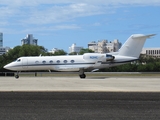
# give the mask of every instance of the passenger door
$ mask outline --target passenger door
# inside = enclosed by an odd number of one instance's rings
[[[22,68],[25,70],[29,69],[28,68],[28,62],[27,58],[23,58],[22,61]]]

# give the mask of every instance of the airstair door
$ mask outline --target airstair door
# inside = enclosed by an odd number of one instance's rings
[[[22,61],[22,68],[25,70],[29,69],[28,68],[28,62],[27,58],[23,58]]]

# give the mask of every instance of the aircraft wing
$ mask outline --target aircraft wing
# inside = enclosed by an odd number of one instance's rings
[[[61,66],[54,68],[55,70],[60,71],[79,71],[81,69],[91,69],[92,68],[93,70],[93,65],[95,64],[90,64],[92,65],[79,66],[81,65],[77,66],[79,65],[75,66],[71,65],[65,66]]]

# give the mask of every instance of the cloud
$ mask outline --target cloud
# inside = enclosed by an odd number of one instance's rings
[[[93,5],[89,5],[82,3],[80,3],[78,4],[63,5],[57,6],[52,6],[48,8],[45,6],[41,6],[36,9],[34,8],[30,8],[33,9],[29,11],[29,15],[26,19],[22,19],[21,22],[23,22],[27,24],[44,24],[57,23],[69,21],[79,17],[89,16],[101,14],[105,13],[105,11],[100,7],[98,7]]]
[[[35,27],[31,29],[29,28],[31,27],[22,30],[20,31],[15,32],[17,35],[17,32],[26,33],[43,33],[44,31],[48,33],[53,31],[62,30],[72,30],[79,29],[80,31],[81,27],[75,24],[68,25],[62,24],[62,25],[48,26],[41,26]]]
[[[62,23],[61,28],[60,25],[58,29],[62,28],[66,29],[68,27],[62,25],[81,17],[91,16],[105,14],[111,14],[115,13],[113,12],[116,8],[121,7],[125,5],[129,5],[136,6],[136,5],[140,6],[149,5],[151,6],[160,5],[160,1],[158,0],[147,1],[145,0],[135,0],[131,1],[125,0],[77,0],[27,0],[14,0],[14,2],[10,0],[1,0],[0,11],[0,26],[13,27],[22,27],[27,28],[33,26],[39,26],[43,27],[43,25],[48,25],[52,24],[51,26],[55,26],[54,24],[58,24]],[[75,29],[78,29],[73,24],[69,26],[71,26]],[[97,25],[99,24],[94,24]]]
[[[153,1],[147,0],[131,0],[133,1],[125,0],[91,0],[93,1],[89,0],[14,0],[14,2],[10,0],[1,0],[1,5],[14,6],[38,6],[46,4],[53,4],[62,5],[67,4],[65,5],[72,4],[76,4],[83,3],[93,5],[121,5],[123,4],[128,5],[126,4],[135,5],[160,5],[160,1],[158,0],[151,0]]]

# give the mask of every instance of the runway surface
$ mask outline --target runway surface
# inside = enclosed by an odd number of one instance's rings
[[[160,120],[160,79],[157,77],[98,77],[88,77],[85,79],[81,79],[77,77],[20,77],[18,80],[13,77],[0,77],[0,119],[5,120]]]
[[[69,77],[65,76],[67,77],[21,77],[18,79],[13,78],[15,77],[0,77],[0,91],[62,91],[60,92],[68,91],[87,92],[85,91],[96,92],[160,92],[160,79],[157,77],[152,77],[154,76],[148,77],[102,77],[100,76],[88,77],[85,79],[81,79],[77,76],[78,77],[72,76],[74,77]]]
[[[0,92],[0,119],[3,120],[160,120],[160,93],[158,92],[154,93],[150,92],[140,93],[142,92]]]

